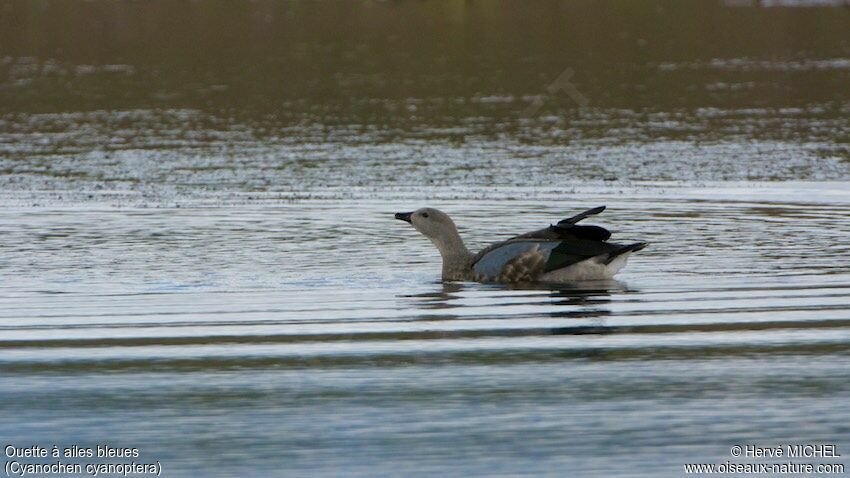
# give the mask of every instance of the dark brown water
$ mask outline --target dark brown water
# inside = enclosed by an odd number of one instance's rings
[[[5,446],[138,446],[142,462],[161,460],[164,476],[613,476],[681,476],[686,463],[724,463],[733,445],[835,443],[844,457],[811,463],[848,463],[850,358],[850,10],[837,2],[599,2],[581,1],[69,2],[0,0],[0,442]],[[544,287],[440,283],[437,251],[391,213],[430,204],[452,213],[472,249],[602,203],[610,207],[596,222],[612,229],[617,239],[650,241],[615,281]]]

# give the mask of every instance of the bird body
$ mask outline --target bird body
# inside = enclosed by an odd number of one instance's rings
[[[644,248],[647,244],[642,242],[625,245],[606,242],[611,233],[602,227],[578,225],[579,221],[603,211],[606,207],[600,206],[563,220],[546,228],[520,235],[487,247],[476,254],[471,253],[464,244],[451,218],[441,211],[431,208],[424,208],[408,213],[398,213],[394,216],[411,224],[434,243],[440,252],[443,260],[442,275],[443,280],[513,283],[518,282],[565,282],[583,280],[609,279],[625,266],[629,255],[633,252]]]

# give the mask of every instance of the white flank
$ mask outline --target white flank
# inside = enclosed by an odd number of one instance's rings
[[[611,279],[620,270],[626,265],[628,257],[631,253],[630,251],[619,256],[608,264],[602,264],[608,254],[596,256],[566,267],[548,272],[541,276],[539,280],[545,282],[563,282],[589,280]]]

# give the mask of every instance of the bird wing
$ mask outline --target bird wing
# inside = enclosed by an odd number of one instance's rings
[[[600,206],[585,211],[577,215],[564,219],[553,225],[537,230],[513,237],[511,240],[520,239],[565,240],[574,239],[581,239],[601,241],[606,241],[612,236],[609,230],[599,226],[587,226],[577,225],[578,222],[590,216],[598,214],[605,210],[606,206]]]
[[[604,211],[606,206],[599,206],[562,220],[556,224],[511,238],[505,241],[488,246],[477,254],[473,261],[473,268],[476,275],[485,280],[515,280],[515,275],[532,280],[543,273],[562,268],[589,258],[614,252],[623,246],[605,242],[612,235],[607,229],[597,226],[582,226],[576,224],[581,220]]]
[[[550,240],[528,239],[510,239],[501,243],[495,244],[483,250],[477,255],[473,264],[473,270],[479,280],[492,280],[502,282],[514,282],[526,280],[534,280],[544,273],[565,267],[592,257],[617,251],[622,246],[601,241],[584,239]]]
[[[579,239],[605,241],[611,237],[611,232],[602,227],[593,225],[578,225],[567,223],[563,224],[560,223],[517,236],[511,239],[533,239],[556,240]]]
[[[519,282],[525,280],[533,280],[543,272],[552,249],[556,247],[557,243],[549,241],[531,240],[515,240],[514,239],[495,244],[481,251],[477,256],[473,265],[473,270],[477,280],[486,281],[509,282]]]

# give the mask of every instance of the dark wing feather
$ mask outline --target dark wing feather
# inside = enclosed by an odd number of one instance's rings
[[[559,223],[531,232],[517,236],[510,239],[540,239],[544,240],[575,239],[582,239],[604,241],[611,237],[611,233],[606,229],[599,226],[582,226],[570,224],[563,224]]]
[[[611,252],[608,256],[604,261],[605,264],[609,264],[615,259],[622,254],[641,250],[648,246],[649,243],[641,242],[622,246],[618,246],[616,250]]]
[[[615,244],[594,240],[581,239],[570,239],[561,241],[559,245],[552,250],[545,266],[544,272],[556,270],[599,255],[610,254],[615,251],[619,250],[622,246]]]
[[[566,239],[572,238],[605,241],[611,237],[611,232],[602,227],[593,225],[585,226],[559,223],[559,224],[549,227],[556,229],[559,236],[559,238]]]
[[[580,221],[592,215],[598,214],[602,212],[606,209],[606,206],[600,206],[585,211],[579,214],[569,218],[559,221],[558,225],[571,224],[575,224]]]
[[[599,226],[582,226],[576,225],[576,223],[590,216],[598,214],[605,210],[606,206],[601,206],[584,211],[577,215],[560,221],[555,225],[551,225],[547,227],[511,238],[512,239],[539,239],[548,240],[571,239],[582,239],[604,241],[611,237],[611,233],[606,229]]]

